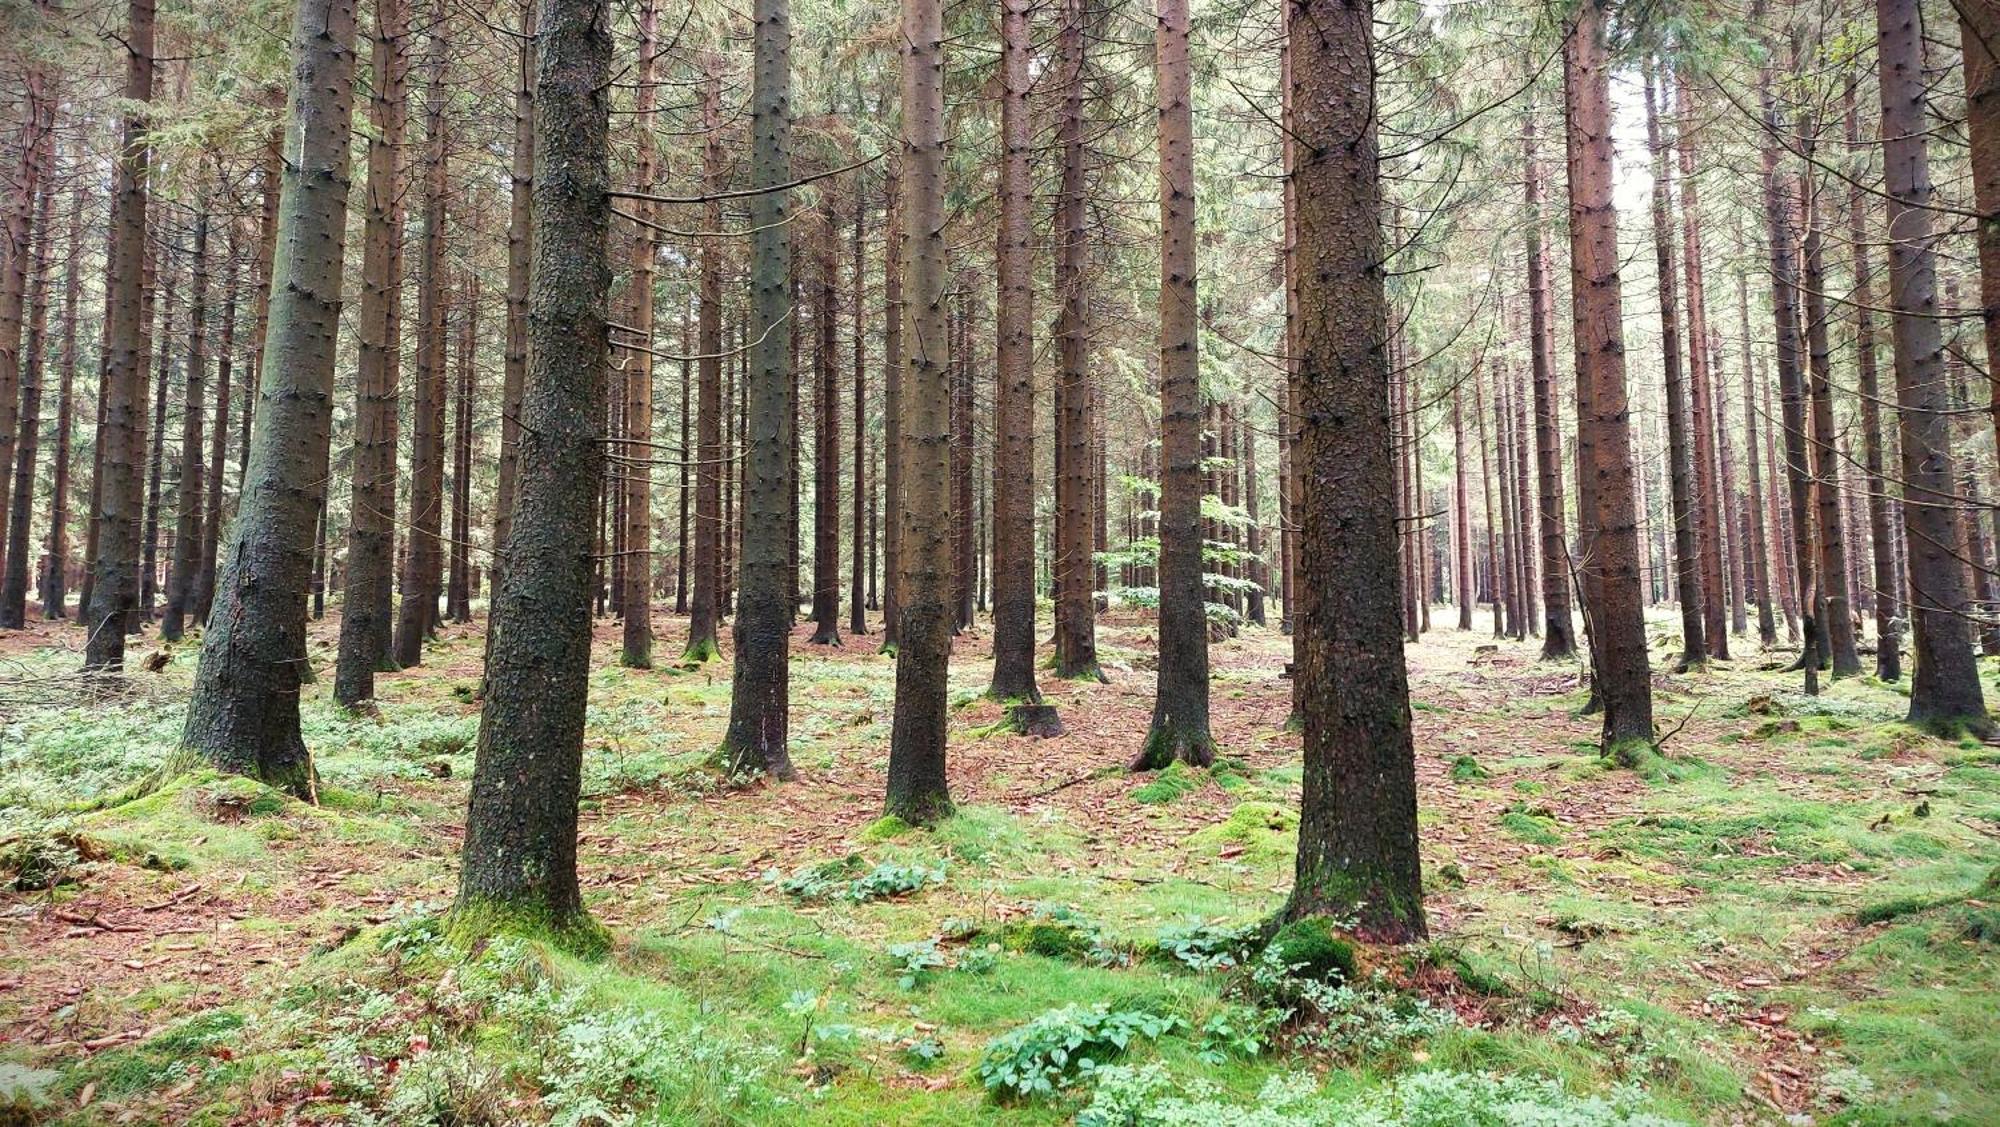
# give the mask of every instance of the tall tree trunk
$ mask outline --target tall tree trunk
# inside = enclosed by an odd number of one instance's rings
[[[1030,215],[1032,192],[1031,54],[1030,0],[1002,0],[1001,125],[996,244],[996,392],[993,438],[994,551],[993,676],[987,693],[996,699],[1034,705],[1042,703],[1034,674],[1035,621],[1034,544],[1034,414],[1033,270]]]
[[[1643,82],[1647,140],[1651,158],[1651,190],[1654,257],[1659,296],[1667,423],[1670,497],[1674,538],[1676,592],[1682,620],[1683,652],[1677,667],[1681,671],[1704,666],[1708,658],[1702,558],[1695,545],[1696,499],[1686,386],[1683,365],[1669,188],[1671,174],[1657,116],[1654,69],[1649,66]],[[1691,416],[1695,429],[1702,426],[1701,414]]]
[[[654,394],[655,261],[658,253],[651,202],[637,199],[627,202],[640,221],[634,224],[629,290],[630,306],[627,323],[639,347],[622,353],[623,383],[624,459],[613,476],[622,490],[624,582],[620,602],[623,620],[620,664],[631,669],[652,667],[652,622],[653,534],[651,508]],[[657,0],[641,0],[638,17],[639,36],[633,112],[636,120],[635,189],[647,195],[655,191],[656,159],[654,108],[656,102]]]
[[[501,436],[494,516],[490,589],[497,600],[508,558],[519,469],[520,422],[530,345],[528,311],[533,245],[533,171],[536,128],[534,111],[538,0],[518,0],[520,25],[514,73],[513,142],[510,157],[505,349],[503,375]]]
[[[176,332],[176,300],[180,288],[175,270],[176,258],[173,246],[162,246],[159,274],[161,298],[156,298],[157,328],[149,339],[148,352],[158,361],[153,386],[152,420],[147,433],[147,461],[138,608],[130,629],[137,634],[140,623],[153,620],[157,601],[160,510],[163,489],[164,443],[174,349],[171,344]]]
[[[1514,489],[1516,504],[1516,535],[1520,598],[1523,614],[1515,635],[1518,640],[1539,635],[1542,609],[1538,601],[1539,577],[1536,568],[1536,553],[1531,548],[1538,520],[1530,466],[1535,457],[1534,436],[1528,427],[1527,390],[1522,371],[1518,366],[1510,366],[1513,381],[1511,387],[1512,425],[1515,438]],[[1427,519],[1422,527],[1431,528]]]
[[[126,55],[125,98],[131,105],[123,117],[112,191],[111,224],[106,266],[104,389],[98,407],[97,459],[91,517],[97,538],[87,610],[86,669],[122,670],[127,629],[133,624],[143,485],[147,364],[142,294],[147,235],[148,146],[145,137],[154,70],[155,0],[129,0],[123,43]]]
[[[1256,432],[1245,418],[1239,421],[1240,444],[1242,467],[1242,502],[1247,520],[1244,575],[1256,585],[1248,590],[1245,615],[1250,623],[1259,626],[1266,625],[1265,595],[1269,585],[1269,571],[1262,558],[1265,547],[1265,537],[1260,518],[1260,503],[1261,481],[1258,473],[1256,451]]]
[[[902,0],[902,157],[906,319],[899,438],[903,475],[899,512],[898,642],[892,731],[885,804],[886,813],[913,824],[930,824],[949,816],[953,809],[946,776],[947,667],[951,646],[950,388],[948,380],[944,212],[943,25],[940,0]]]
[[[400,363],[402,201],[399,157],[406,125],[408,13],[403,0],[376,0],[370,57],[371,85],[360,299],[356,328],[358,347],[346,580],[333,690],[335,700],[350,708],[374,697],[374,673],[395,669],[392,633]]]
[[[604,938],[582,905],[576,870],[577,806],[590,656],[590,524],[606,461],[600,426],[606,394],[609,187],[608,104],[612,42],[607,0],[542,0],[535,144],[535,259],[530,302],[530,367],[524,388],[518,487],[509,562],[493,604],[489,674],[467,820],[460,888],[450,919],[462,934],[523,927],[581,949],[602,948]]]
[[[1193,134],[1187,0],[1157,0],[1156,55],[1162,246],[1159,308],[1162,463],[1157,684],[1151,728],[1133,767],[1140,770],[1162,769],[1177,760],[1199,767],[1212,763],[1215,751],[1209,720],[1208,635],[1202,585],[1204,545],[1201,534],[1201,390],[1199,386]]]
[[[836,244],[838,217],[831,192],[825,192],[816,236],[816,262],[815,339],[813,571],[812,615],[815,628],[810,644],[840,646],[839,521],[839,389],[836,334],[838,296]]]
[[[722,249],[719,238],[705,238],[699,244],[697,315],[697,448],[693,580],[688,638],[682,654],[682,663],[698,665],[716,656],[722,574],[722,481],[724,474],[722,367]],[[701,58],[703,76],[701,118],[704,135],[703,190],[710,198],[703,211],[705,229],[720,230],[723,204],[714,195],[722,190],[725,167],[721,118],[722,57],[718,52],[706,51]]]
[[[1613,151],[1609,97],[1610,62],[1605,42],[1606,0],[1584,0],[1564,48],[1573,299],[1579,388],[1579,432],[1591,435],[1580,464],[1593,484],[1580,511],[1584,565],[1594,575],[1590,584],[1593,650],[1597,651],[1593,689],[1603,707],[1603,747],[1607,755],[1628,762],[1634,747],[1652,743],[1651,683],[1641,593],[1628,402],[1626,393],[1616,212],[1612,200]]]
[[[1463,415],[1461,383],[1455,382],[1452,387],[1451,406],[1454,458],[1454,529],[1458,614],[1458,629],[1468,631],[1473,628],[1473,613],[1474,593],[1471,539],[1469,477],[1467,470],[1468,453]]]
[[[905,254],[900,153],[891,153],[885,171],[883,378],[884,394],[883,435],[883,502],[887,515],[883,537],[882,652],[892,654],[897,650],[900,631],[899,601],[902,492],[902,429],[901,398],[906,359],[902,339],[905,311],[902,289]]]
[[[790,545],[797,490],[794,483],[794,417],[792,259],[790,192],[778,187],[790,180],[790,0],[755,0],[752,93],[752,185],[760,191],[751,200],[752,252],[752,316],[746,329],[750,342],[744,389],[745,402],[740,595],[734,629],[734,667],[730,717],[722,751],[733,775],[761,772],[782,781],[794,777],[788,751],[789,632],[797,596]]]
[[[1771,65],[1766,62],[1758,80],[1765,130],[1762,151],[1767,240],[1771,265],[1777,360],[1783,416],[1785,462],[1793,550],[1794,590],[1803,637],[1801,656],[1794,668],[1804,672],[1806,692],[1816,694],[1823,650],[1818,614],[1821,592],[1812,535],[1812,476],[1807,452],[1805,391],[1798,319],[1798,271],[1794,255],[1797,238],[1795,202],[1787,179],[1779,172],[1780,116],[1772,90]]]
[[[1725,600],[1728,596],[1724,551],[1727,505],[1718,450],[1717,424],[1720,413],[1714,403],[1721,387],[1711,365],[1699,197],[1692,134],[1695,123],[1691,93],[1683,75],[1675,72],[1661,75],[1660,99],[1674,95],[1678,121],[1675,146],[1677,150],[1681,260],[1685,281],[1689,402],[1693,428],[1693,511],[1702,593],[1707,656],[1722,660],[1730,660]]]
[[[299,0],[292,42],[294,64],[279,222],[281,251],[275,261],[260,393],[264,401],[252,443],[250,466],[207,629],[183,737],[183,746],[221,770],[251,776],[303,799],[315,799],[315,771],[300,729],[300,687],[309,669],[304,617],[317,523],[323,506],[330,440],[351,146],[355,24],[354,0]]]
[[[1954,5],[1960,22],[1970,166],[1975,207],[1980,214],[1976,232],[1989,404],[1996,435],[2000,435],[2000,59],[2000,6],[1989,0],[1968,0]]]
[[[849,631],[858,637],[867,634],[865,581],[870,574],[867,557],[866,526],[869,516],[868,495],[871,479],[868,472],[866,422],[866,319],[865,235],[868,211],[868,198],[863,180],[857,177],[853,189],[854,218],[850,233],[853,368],[852,385],[852,475],[850,491],[851,553],[849,596]]]
[[[1388,332],[1371,40],[1372,4],[1302,0],[1296,17],[1316,34],[1290,36],[1292,105],[1312,108],[1293,117],[1301,148],[1297,171],[1301,303],[1299,369],[1293,385],[1301,421],[1294,453],[1303,480],[1296,636],[1304,737],[1304,785],[1294,887],[1282,914],[1290,919],[1319,914],[1347,918],[1362,939],[1399,944],[1424,937],[1411,714],[1395,596],[1396,533],[1388,383],[1393,378],[1382,346]]]
[[[459,317],[456,374],[453,385],[451,509],[447,603],[448,617],[456,623],[471,622],[471,583],[470,534],[473,502],[471,489],[474,418],[473,404],[477,396],[476,360],[481,289],[477,272],[467,271],[464,276],[463,307]]]
[[[1485,402],[1483,369],[1476,365],[1470,377],[1474,393],[1473,416],[1476,422],[1483,497],[1487,594],[1492,607],[1493,637],[1500,638],[1505,634],[1505,583],[1500,552],[1499,529],[1499,510],[1495,495],[1496,476],[1488,461],[1489,438]]]
[[[1903,614],[1900,585],[1897,578],[1889,502],[1884,473],[1885,462],[1876,334],[1872,308],[1876,299],[1867,218],[1869,199],[1858,177],[1850,183],[1847,218],[1853,275],[1852,312],[1869,531],[1872,548],[1873,605],[1877,637],[1875,670],[1877,678],[1890,683],[1901,679],[1901,626]],[[1846,137],[1852,161],[1865,167],[1869,157],[1861,138],[1855,79],[1850,79],[1845,88]]]
[[[83,214],[86,189],[80,184],[74,188],[66,245],[63,310],[60,351],[56,436],[53,454],[51,502],[45,566],[41,579],[40,595],[44,619],[57,620],[67,618],[66,606],[70,547],[69,536],[73,438],[75,422],[74,378],[77,359],[77,315],[82,255]]]
[[[22,78],[21,130],[18,145],[19,163],[0,233],[5,245],[0,246],[0,536],[10,529],[9,515],[14,489],[19,400],[22,394],[24,314],[30,272],[35,260],[36,220],[53,168],[56,101],[44,63],[28,61]],[[11,553],[10,544],[0,541],[0,562]],[[38,234],[43,243],[49,238],[45,224]]]
[[[1057,338],[1058,365],[1054,388],[1056,493],[1054,565],[1056,675],[1061,678],[1104,681],[1096,656],[1091,558],[1092,530],[1090,452],[1092,421],[1089,363],[1090,319],[1087,271],[1090,251],[1086,224],[1085,103],[1088,68],[1087,0],[1065,0],[1057,48],[1061,103],[1057,111],[1056,132],[1061,161],[1054,220],[1057,242],[1054,276],[1059,304],[1054,330]]]
[[[1759,406],[1756,393],[1755,364],[1749,315],[1747,273],[1739,269],[1736,275],[1739,323],[1743,350],[1742,385],[1745,427],[1745,449],[1748,465],[1748,486],[1743,527],[1750,548],[1752,579],[1758,611],[1760,643],[1767,648],[1776,643],[1776,625],[1772,607],[1771,562],[1767,545],[1764,489],[1761,466],[1763,460],[1758,435]]]
[[[166,605],[161,631],[163,641],[181,638],[191,607],[195,574],[200,564],[204,486],[204,432],[206,389],[210,219],[206,211],[197,216],[193,242],[191,301],[176,493],[176,526]]]
[[[1915,667],[1908,721],[1927,726],[1991,731],[1972,650],[1970,624],[1959,614],[1967,596],[1963,571],[1950,551],[1958,539],[1959,514],[1953,488],[1949,404],[1937,318],[1935,246],[1929,209],[1933,193],[1929,171],[1921,33],[1916,0],[1877,0],[1878,53],[1889,253],[1889,291],[1902,450],[1905,534],[1908,545]]]
[[[974,399],[975,367],[972,354],[970,298],[961,299],[953,336],[952,361],[952,404],[953,432],[951,469],[954,516],[954,632],[969,628],[973,623],[977,578],[977,553],[974,533],[979,521],[974,492],[974,451],[977,439]],[[954,289],[963,296],[970,287],[970,278],[962,275]]]
[[[234,371],[240,224],[233,219],[229,222],[222,293],[222,314],[217,354],[214,426],[210,430],[206,492],[201,521],[199,558],[191,600],[195,622],[205,625],[212,607],[223,519],[225,465],[227,457],[232,398],[236,393]]]
[[[50,267],[55,189],[46,167],[36,178],[39,201],[30,237],[32,249],[25,243],[17,249],[31,256],[26,290],[27,328],[19,374],[20,392],[17,441],[14,451],[11,507],[0,527],[6,534],[4,561],[0,563],[0,628],[20,629],[25,626],[34,495],[36,486],[45,379]],[[41,141],[51,154],[43,163],[52,165],[53,137]]]
[[[425,139],[420,250],[418,268],[417,333],[413,397],[408,530],[394,643],[396,663],[405,668],[422,664],[424,642],[436,629],[443,562],[441,550],[444,462],[444,395],[446,379],[445,241],[446,195],[449,189],[444,109],[445,52],[441,32],[433,30],[425,102]]]
[[[1819,129],[1815,119],[1800,141],[1809,165],[1800,179],[1803,224],[1803,297],[1806,319],[1812,445],[1819,537],[1823,656],[1830,657],[1834,679],[1861,674],[1854,630],[1841,499],[1840,471],[1831,394],[1831,367],[1821,211],[1817,175],[1811,163]]]

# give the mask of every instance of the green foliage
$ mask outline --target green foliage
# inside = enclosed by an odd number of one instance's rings
[[[833,900],[857,903],[900,896],[943,883],[948,875],[942,865],[932,868],[884,861],[863,872],[860,857],[851,856],[802,868],[781,879],[773,872],[766,874],[766,879],[788,894],[803,900]]]
[[[898,984],[900,989],[907,992],[915,990],[926,978],[929,972],[946,965],[946,960],[935,937],[923,940],[889,945],[886,952],[899,970]]]
[[[1158,773],[1148,782],[1134,789],[1131,796],[1134,800],[1143,804],[1156,805],[1171,803],[1184,795],[1200,789],[1204,780],[1198,769],[1190,768],[1177,759]]]
[[[1530,844],[1549,846],[1561,844],[1562,836],[1554,819],[1545,813],[1518,805],[1500,816],[1499,825],[1515,838]]]
[[[976,1070],[986,1088],[1003,1097],[1028,1098],[1048,1095],[1088,1075],[1103,1064],[1122,1055],[1136,1039],[1157,1039],[1183,1024],[1179,1018],[1138,1010],[1112,1010],[1104,1003],[1086,1007],[1074,1004],[1047,1012],[989,1042]]]
[[[1066,904],[1037,904],[1028,919],[1008,923],[1001,929],[1001,944],[1007,950],[1103,966],[1121,965],[1130,961],[1130,951],[1109,944],[1097,922]]]
[[[1223,822],[1209,826],[1190,835],[1189,842],[1200,845],[1243,845],[1245,859],[1267,862],[1288,860],[1296,850],[1298,813],[1293,807],[1265,801],[1249,801],[1237,805]]]
[[[1078,1127],[1472,1127],[1680,1127],[1679,1122],[1644,1111],[1644,1095],[1633,1088],[1618,1088],[1601,1095],[1575,1095],[1552,1079],[1435,1069],[1405,1074],[1385,1086],[1352,1095],[1323,1091],[1318,1080],[1308,1073],[1272,1076],[1249,1105],[1233,1102],[1212,1084],[1177,1080],[1164,1063],[1151,1062],[1138,1068],[1111,1065],[1095,1071],[1092,1101],[1077,1117]]]
[[[1472,755],[1458,755],[1451,763],[1449,773],[1451,780],[1459,782],[1476,781],[1490,777],[1490,773]]]
[[[1225,970],[1240,965],[1248,955],[1257,929],[1252,925],[1230,927],[1191,918],[1178,924],[1169,924],[1161,929],[1156,940],[1158,949],[1175,960],[1197,971]]]

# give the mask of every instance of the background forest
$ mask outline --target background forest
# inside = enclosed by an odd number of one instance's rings
[[[1560,4],[1343,0],[756,0],[746,7],[633,0],[0,0],[0,1123],[588,1123],[1571,1124],[2000,1122],[2000,734],[1985,703],[2000,649],[2000,1],[1584,0]]]

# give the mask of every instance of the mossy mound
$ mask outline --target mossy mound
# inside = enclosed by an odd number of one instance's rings
[[[1490,773],[1472,755],[1459,755],[1451,763],[1449,773],[1451,780],[1459,782],[1476,781],[1490,777]]]
[[[1238,804],[1223,822],[1205,828],[1190,835],[1189,842],[1203,846],[1241,846],[1246,857],[1259,860],[1287,859],[1295,853],[1297,844],[1298,812],[1292,808],[1269,802],[1252,801]]]
[[[1085,957],[1095,946],[1096,936],[1092,930],[1074,921],[1059,919],[1038,918],[1006,924],[999,932],[999,943],[1010,952],[1036,954],[1051,958],[1076,960]]]
[[[1190,768],[1180,761],[1175,761],[1161,771],[1151,780],[1133,790],[1130,797],[1141,804],[1158,805],[1172,803],[1184,795],[1200,789],[1204,781],[1204,773],[1200,769]]]
[[[1357,970],[1357,950],[1352,941],[1337,934],[1330,921],[1322,917],[1306,917],[1283,925],[1272,937],[1266,949],[1292,969],[1295,976],[1320,981],[1345,981],[1355,977]]]

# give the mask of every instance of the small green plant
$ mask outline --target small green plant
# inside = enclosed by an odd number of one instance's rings
[[[891,944],[886,952],[899,969],[898,987],[906,992],[914,990],[925,981],[930,971],[944,966],[947,962],[934,937],[914,942]]]
[[[1136,1039],[1157,1039],[1182,1025],[1181,1019],[1140,1010],[1112,1010],[1102,1003],[1089,1007],[1071,1005],[1046,1012],[989,1042],[976,1070],[986,1088],[1005,1098],[1030,1098],[1047,1095],[1090,1074],[1100,1066],[1122,1055]]]
[[[1223,1007],[1204,1021],[1200,1029],[1197,1056],[1206,1063],[1220,1065],[1232,1057],[1250,1058],[1258,1055],[1268,1047],[1274,1034],[1287,1017],[1287,1011],[1234,1004]]]
[[[1255,930],[1252,926],[1229,927],[1190,918],[1182,923],[1168,925],[1160,930],[1157,939],[1158,950],[1194,970],[1205,971],[1230,969],[1242,964],[1250,949]]]
[[[1490,777],[1490,772],[1486,769],[1471,755],[1459,755],[1452,761],[1449,772],[1450,778],[1457,782],[1472,782]]]
[[[799,869],[780,880],[774,871],[766,874],[766,880],[776,884],[781,891],[803,900],[836,900],[859,903],[905,895],[944,882],[948,873],[942,865],[933,868],[884,862],[863,873],[860,858],[852,856]]]

